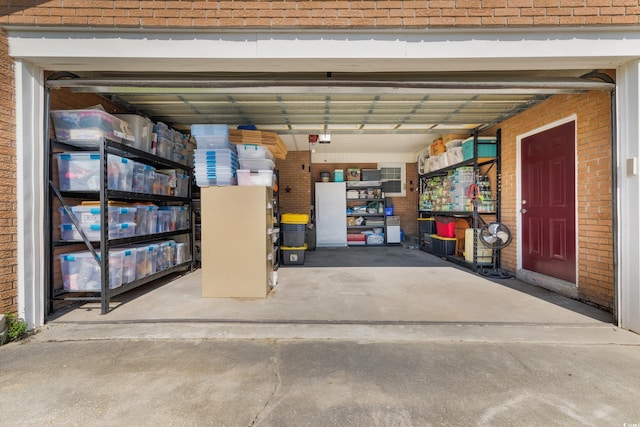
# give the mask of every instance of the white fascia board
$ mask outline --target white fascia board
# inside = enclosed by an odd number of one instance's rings
[[[320,148],[316,148],[316,152],[311,154],[311,159],[312,163],[389,163],[415,163],[416,159],[412,153],[352,153],[342,152],[324,153],[321,146]]]
[[[82,29],[5,28],[9,37],[10,55],[15,58],[24,59],[52,70],[84,71],[95,70],[203,71],[222,70],[228,71],[265,70],[295,71],[299,70],[364,71],[419,70],[424,71],[454,69],[462,71],[508,69],[565,69],[570,67],[589,68],[615,67],[640,55],[640,29],[635,27],[562,29],[447,31],[353,33],[301,31],[297,32],[267,32],[145,31],[98,31],[94,28]]]

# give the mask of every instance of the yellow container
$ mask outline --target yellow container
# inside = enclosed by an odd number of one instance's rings
[[[281,223],[288,224],[307,224],[309,220],[309,215],[307,214],[302,214],[286,213],[281,215]]]

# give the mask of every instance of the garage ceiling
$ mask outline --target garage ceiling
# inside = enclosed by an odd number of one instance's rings
[[[278,133],[291,151],[308,150],[308,134],[330,134],[332,143],[323,148],[334,152],[395,152],[415,153],[440,134],[469,134],[475,129],[487,128],[536,105],[554,94],[583,92],[587,90],[610,89],[609,85],[597,80],[580,78],[590,70],[563,70],[562,72],[462,73],[435,74],[431,73],[355,74],[340,73],[266,74],[142,74],[89,73],[68,78],[49,80],[49,87],[71,87],[73,91],[98,93],[132,110],[185,132],[195,123],[225,123],[232,127],[251,124],[262,130]]]

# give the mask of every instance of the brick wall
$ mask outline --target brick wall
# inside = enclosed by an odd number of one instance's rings
[[[502,219],[512,230],[516,230],[516,220],[518,213],[516,202],[517,179],[516,160],[516,136],[575,114],[577,118],[577,165],[578,277],[579,298],[613,310],[614,299],[613,258],[612,169],[610,93],[596,91],[574,95],[557,95],[499,125],[502,129],[502,180],[503,184]],[[503,253],[503,267],[513,271],[516,267],[516,244],[515,240]]]
[[[4,31],[0,30],[0,160],[2,164],[0,171],[0,307],[0,313],[17,313],[17,242],[16,157],[15,114],[15,90],[13,61],[8,55],[7,37]]]
[[[309,169],[311,162],[311,155],[310,151],[288,152],[286,160],[276,160],[276,168],[279,172],[280,213],[295,213],[310,214],[311,198],[311,181]]]
[[[0,24],[59,26],[155,27],[236,28],[364,28],[489,27],[605,25],[635,25],[639,23],[640,7],[637,0],[577,0],[567,1],[531,0],[525,1],[499,0],[483,1],[479,0],[369,1],[187,1],[149,1],[117,0],[105,1],[83,0],[48,1],[24,0],[19,2],[2,2],[6,5],[0,8]]]

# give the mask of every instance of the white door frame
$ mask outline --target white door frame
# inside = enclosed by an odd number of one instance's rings
[[[45,294],[44,285],[45,281],[44,260],[44,202],[45,198],[44,155],[44,77],[43,70],[27,62],[19,60],[14,62],[16,93],[16,119],[17,191],[18,253],[17,257],[18,307],[18,315],[26,320],[30,328],[42,325],[45,317]]]
[[[617,200],[618,214],[615,222],[616,226],[618,263],[615,267],[618,279],[617,300],[617,309],[619,326],[640,333],[640,176],[639,169],[640,157],[640,61],[635,60],[619,68],[616,75],[617,143]]]

